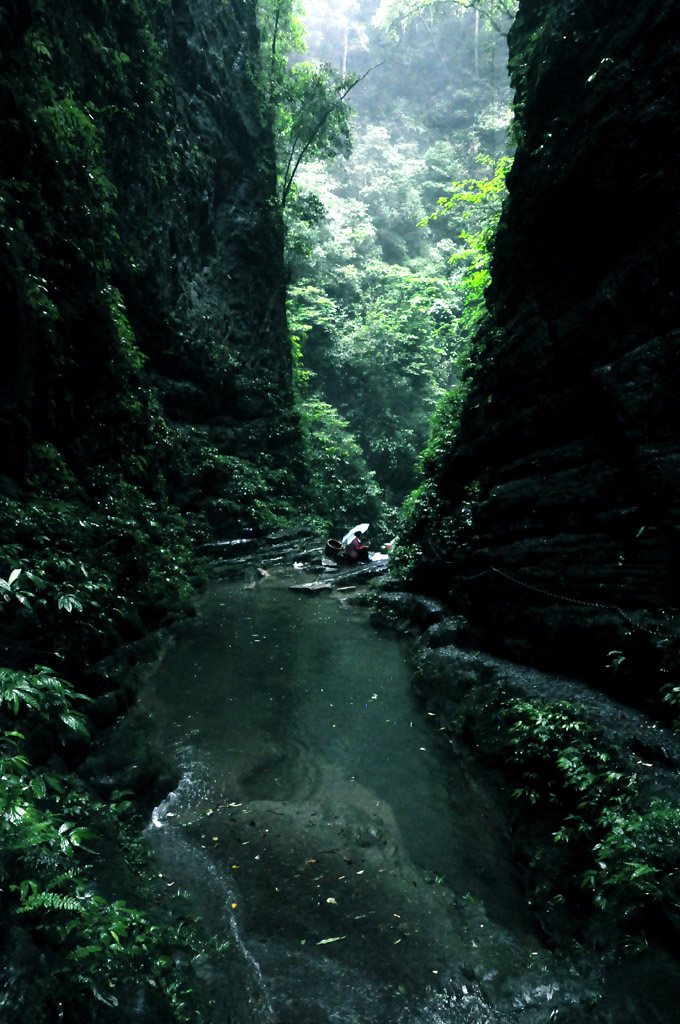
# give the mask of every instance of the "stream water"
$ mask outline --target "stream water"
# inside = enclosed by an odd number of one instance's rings
[[[215,1022],[297,1024],[483,1024],[582,1020],[590,995],[541,945],[522,900],[507,849],[504,819],[494,806],[494,794],[459,760],[411,690],[408,644],[371,628],[365,610],[349,604],[343,592],[304,594],[287,589],[300,578],[292,568],[275,570],[256,584],[239,581],[214,584],[200,618],[185,626],[146,687],[142,702],[158,724],[162,740],[181,765],[181,782],[154,811],[148,832],[167,884],[185,889],[209,933],[229,947],[224,959],[209,957],[201,967],[203,984],[212,996]]]

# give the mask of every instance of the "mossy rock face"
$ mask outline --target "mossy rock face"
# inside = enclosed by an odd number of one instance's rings
[[[4,492],[33,474],[45,479],[46,468],[35,452],[49,445],[78,482],[91,479],[102,465],[157,496],[166,481],[172,498],[193,510],[222,483],[210,475],[215,457],[228,456],[257,463],[265,453],[276,453],[277,489],[292,494],[301,472],[301,438],[293,407],[291,353],[286,321],[282,222],[274,198],[276,173],[273,136],[259,89],[259,38],[253,9],[210,0],[193,3],[85,3],[67,0],[57,10],[41,3],[8,12],[0,27],[2,113],[9,135],[0,155],[0,177],[4,179],[0,287],[6,331],[0,359],[0,420],[5,440],[0,457]]]
[[[676,5],[670,0],[639,3],[631,16],[615,2],[558,4],[543,0],[522,0],[510,37],[510,66],[516,91],[517,150],[493,257],[488,319],[477,340],[479,356],[457,435],[441,439],[441,453],[411,535],[423,553],[416,567],[414,586],[445,597],[483,631],[486,648],[552,671],[573,672],[640,704],[680,671],[676,609],[680,606],[680,445],[676,401],[680,379],[680,301],[675,281],[680,233],[680,183],[674,158],[680,144],[680,120],[675,99],[680,89],[680,57]],[[611,673],[609,652],[618,652],[617,672]]]

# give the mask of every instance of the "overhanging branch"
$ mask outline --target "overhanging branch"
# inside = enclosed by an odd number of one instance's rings
[[[294,178],[301,162],[333,111],[343,103],[349,93],[374,70],[386,62],[380,61],[369,69],[348,86],[342,94],[333,103],[329,104],[315,124],[309,137],[302,147],[293,163],[296,141],[292,145],[283,179],[283,185],[281,195],[281,209],[284,210]]]

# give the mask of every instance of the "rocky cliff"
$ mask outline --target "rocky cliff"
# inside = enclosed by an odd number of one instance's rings
[[[640,3],[632,13],[612,0],[594,6],[586,0],[522,0],[510,37],[510,63],[515,91],[517,151],[493,260],[489,318],[478,339],[478,365],[471,381],[458,432],[438,441],[412,534],[422,553],[416,568],[416,586],[447,596],[477,629],[476,642],[498,654],[546,669],[578,674],[630,701],[645,703],[677,674],[677,625],[680,524],[680,441],[676,408],[680,371],[680,308],[676,269],[680,225],[680,178],[676,166],[680,142],[680,24],[673,0]]]
[[[285,318],[282,223],[276,202],[272,117],[262,99],[259,40],[253,0],[5,0],[0,5],[0,793],[0,1018],[5,1022],[144,1020],[158,1022],[196,1017],[183,939],[186,923],[150,889],[156,872],[146,860],[138,835],[147,807],[174,785],[174,770],[155,747],[149,717],[139,710],[125,716],[135,698],[138,662],[158,654],[159,628],[194,610],[196,586],[203,571],[196,549],[207,533],[265,529],[292,512],[298,483],[301,445],[293,406],[291,353]]]
[[[276,207],[273,138],[259,88],[259,40],[253,2],[225,4],[216,0],[112,3],[105,0],[68,0],[57,8],[39,0],[4,5],[0,21],[0,115],[3,121],[0,294],[5,330],[0,366],[0,418],[4,440],[1,469],[8,492],[34,474],[38,457],[62,460],[78,480],[89,480],[97,467],[112,467],[154,494],[167,478],[171,498],[186,508],[207,497],[210,516],[222,531],[251,504],[262,479],[247,461],[255,454],[265,474],[271,469],[281,492],[294,490],[297,470],[297,428],[292,410],[291,361],[285,318],[282,224]]]

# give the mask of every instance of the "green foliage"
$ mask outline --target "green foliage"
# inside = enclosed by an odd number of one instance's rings
[[[430,419],[448,388],[460,393],[461,382],[471,363],[471,342],[488,273],[486,245],[502,184],[503,161],[480,168],[475,159],[479,151],[503,152],[504,127],[500,127],[503,86],[490,83],[478,57],[494,33],[475,24],[474,14],[453,8],[437,17],[439,35],[413,27],[405,29],[399,48],[393,48],[359,5],[317,5],[307,14],[310,44],[322,60],[369,62],[380,54],[389,56],[352,94],[358,113],[351,161],[340,161],[331,169],[311,162],[297,176],[298,195],[319,196],[314,218],[288,219],[288,249],[292,275],[289,315],[296,343],[298,377],[304,391],[337,410],[350,429],[390,503],[397,505],[417,483],[420,454],[427,443]],[[466,186],[456,209],[443,200],[434,217],[426,216],[453,180]],[[462,245],[449,237],[453,234],[466,233]]]
[[[461,502],[454,515],[447,513],[447,504],[441,500],[435,480],[427,478],[406,499],[402,507],[402,521],[397,552],[397,563],[401,574],[413,579],[420,562],[424,559],[440,564],[450,553],[459,549],[468,542],[473,526],[472,510],[478,485],[474,483],[468,488],[465,500]]]
[[[564,849],[561,866],[557,869],[550,857],[552,877],[542,881],[551,899],[557,903],[567,900],[578,903],[582,895],[588,895],[597,909],[617,919],[640,919],[655,904],[674,900],[678,879],[676,848],[680,839],[680,806],[655,796],[644,801],[640,795],[638,774],[628,768],[616,749],[607,749],[600,732],[584,720],[583,709],[563,701],[530,701],[513,699],[506,702],[503,713],[509,723],[512,752],[511,763],[521,780],[513,795],[553,825],[553,842]]]
[[[391,124],[365,124],[355,146],[355,166],[351,173],[352,190],[365,209],[368,222],[372,225],[384,262],[403,265],[427,255],[427,233],[418,230],[418,225],[426,213],[423,198],[423,181],[428,166],[417,137],[418,129],[411,116],[403,114],[403,122],[398,132]],[[350,191],[346,185],[342,193]],[[410,126],[412,131],[403,131]]]
[[[300,5],[290,0],[270,0],[258,6],[269,109],[273,116],[279,168],[278,199],[283,210],[294,197],[294,180],[302,162],[317,159],[331,160],[340,155],[348,156],[351,152],[350,109],[344,101],[358,80],[356,75],[341,73],[328,62],[290,61],[290,55],[302,53],[305,48],[303,27],[300,18]]]
[[[465,383],[461,380],[442,396],[431,422],[430,433],[427,444],[422,454],[422,468],[425,476],[436,476],[441,470],[443,462],[450,450],[452,442],[456,435],[459,428],[461,412],[466,391]]]
[[[371,523],[375,535],[380,532],[386,513],[380,490],[373,473],[369,472],[361,449],[348,429],[347,421],[342,419],[334,408],[316,397],[308,397],[302,403],[303,430],[307,445],[311,479],[311,491],[310,500],[313,513],[325,520],[329,525],[338,528],[345,524],[365,519]]]
[[[300,345],[301,361],[310,388],[321,392],[348,422],[371,469],[396,504],[415,483],[419,455],[428,437],[429,420],[446,388],[450,386],[460,371],[461,354],[455,336],[455,299],[443,278],[372,259],[353,269],[346,263],[343,275],[323,289],[302,281],[291,293],[290,318]]]
[[[257,460],[250,460],[235,456],[221,455],[215,450],[207,450],[203,471],[206,479],[210,480],[210,491],[220,496],[206,498],[204,505],[205,513],[209,522],[218,528],[237,522],[242,530],[264,533],[284,526],[295,518],[304,502],[302,494],[295,505],[288,496],[296,490],[291,469],[284,466],[273,456],[263,452]]]
[[[275,104],[279,99],[279,93],[288,71],[288,58],[290,54],[301,53],[305,51],[304,29],[301,19],[303,11],[299,0],[259,0],[257,10],[263,58],[262,62],[267,83],[267,93],[270,103]]]
[[[479,326],[486,312],[484,297],[486,289],[490,283],[490,271],[491,255],[503,199],[506,193],[505,180],[512,165],[512,157],[504,156],[495,161],[489,156],[480,155],[477,162],[491,175],[483,178],[471,178],[451,183],[449,196],[439,198],[437,211],[420,221],[423,225],[447,216],[464,224],[458,236],[464,244],[458,245],[448,260],[453,264],[462,264],[463,271],[457,283],[464,296],[464,310],[461,319],[461,328],[471,336]]]
[[[0,497],[1,542],[0,547],[0,637],[10,663],[22,667],[35,650],[47,651],[71,667],[102,656],[117,642],[137,638],[165,617],[192,606],[194,588],[203,570],[194,553],[196,538],[188,522],[171,506],[150,500],[134,485],[112,475],[100,475],[96,491],[89,496],[77,488],[70,489],[68,472],[62,474],[60,461],[50,460],[46,478],[52,480],[52,494],[34,478],[35,493],[22,501]],[[56,482],[61,478],[65,492]]]
[[[421,464],[424,480],[406,499],[402,508],[402,521],[397,559],[401,574],[412,578],[420,560],[425,556],[430,559],[445,560],[454,552],[463,548],[470,540],[474,526],[473,511],[479,488],[478,481],[473,481],[466,489],[464,497],[451,516],[448,506],[439,495],[438,481],[446,475],[446,463],[459,428],[460,418],[467,389],[467,382],[464,376],[469,369],[470,355],[461,359],[461,377],[451,389],[443,395],[432,419],[429,439],[422,453]]]
[[[662,689],[662,701],[670,706],[673,710],[675,717],[673,724],[675,731],[680,732],[680,685],[666,684]],[[621,652],[615,652],[618,654]]]
[[[36,714],[60,727],[65,726],[69,729],[90,736],[84,715],[73,710],[73,705],[76,700],[84,701],[88,699],[82,694],[78,694],[71,685],[53,674],[48,668],[38,667],[34,673],[30,674],[6,668],[0,668],[0,710],[4,704],[12,710],[15,716],[22,712]]]
[[[51,668],[40,666],[31,671],[0,667],[0,887],[3,891],[3,931],[8,941],[18,942],[30,971],[5,967],[0,1016],[10,1024],[54,1019],[63,1000],[77,1019],[101,1019],[101,1007],[116,1008],[127,990],[145,988],[162,995],[174,1020],[186,1021],[191,1014],[190,977],[181,965],[199,950],[178,916],[155,908],[158,901],[147,856],[120,797],[107,804],[93,796],[77,775],[62,768],[75,742],[89,741],[88,697]],[[3,560],[15,566],[0,580],[0,630],[6,655],[20,663],[39,647],[64,666],[80,666],[84,658],[110,652],[111,636],[129,638],[129,629],[145,629],[137,609],[146,610],[149,625],[177,605],[173,587],[186,587],[186,600],[192,592],[185,563],[178,578],[168,578],[170,558],[178,569],[178,537],[189,543],[185,528],[160,508],[142,504],[135,489],[114,480],[95,511],[77,503],[78,488],[68,504],[61,491],[70,489],[69,477],[56,453],[47,449],[43,459],[46,475],[51,472],[54,495],[21,505],[3,498]],[[147,578],[122,581],[141,556]],[[130,893],[143,909],[129,904]]]
[[[140,894],[150,899],[147,857],[124,819],[127,801],[104,804],[91,795],[76,775],[30,764],[23,732],[6,728],[0,739],[0,885],[4,889],[5,935],[15,936],[21,918],[24,954],[33,960],[30,974],[6,972],[0,1004],[3,1019],[9,1023],[54,1019],[61,1001],[68,1002],[70,1013],[94,1016],[93,1001],[117,1007],[122,990],[129,985],[163,992],[175,1021],[189,1020],[189,976],[176,964],[175,950],[184,947],[193,952],[173,920],[132,907],[116,894],[116,885],[137,886]],[[35,713],[51,721],[82,721],[72,702],[78,697],[67,683],[42,670],[32,675],[2,672],[1,689],[23,730],[31,729],[30,716]],[[112,858],[119,860],[117,881],[104,882],[105,866]]]
[[[428,15],[433,16],[443,7],[449,7],[459,14],[469,11],[476,11],[497,33],[506,34],[518,8],[517,0],[381,0],[375,18],[376,22],[392,32],[397,32],[412,23],[414,19]]]
[[[443,391],[455,378],[456,360],[452,337],[451,310],[447,288],[442,280],[402,268],[369,262],[362,281],[361,302],[354,310],[355,322],[336,347],[335,373],[342,383],[344,393],[338,407],[351,419],[370,465],[387,488],[399,497],[414,483],[419,454],[426,440],[429,420]]]
[[[456,327],[456,372],[453,386],[441,400],[431,424],[430,435],[422,453],[421,466],[427,482],[416,491],[405,508],[405,521],[401,536],[402,558],[411,573],[422,554],[425,537],[430,555],[436,552],[442,557],[466,543],[472,532],[473,486],[458,507],[454,517],[448,515],[438,497],[438,482],[446,477],[446,460],[454,445],[470,380],[484,345],[484,323],[486,316],[485,292],[490,282],[490,264],[492,248],[505,190],[505,177],[511,165],[511,158],[503,157],[496,161],[484,156],[477,160],[490,174],[483,178],[470,178],[453,182],[449,196],[439,199],[439,210],[422,222],[427,224],[442,217],[453,218],[461,230],[459,236],[462,242],[449,257],[449,261],[460,268],[452,283],[463,303]],[[410,544],[413,551],[405,555]]]
[[[297,172],[303,160],[320,159],[331,160],[340,155],[349,156],[351,149],[351,137],[349,121],[350,109],[343,101],[357,82],[356,75],[343,76],[329,64],[318,65],[308,62],[300,62],[293,65],[283,84],[278,113],[277,136],[281,144],[279,197],[282,209],[286,207]]]

